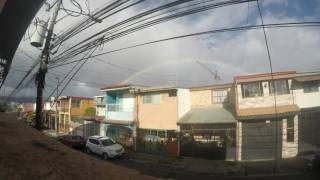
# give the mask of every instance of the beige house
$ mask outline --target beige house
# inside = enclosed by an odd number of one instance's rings
[[[178,123],[180,127],[181,137],[181,156],[189,156],[213,159],[218,159],[235,160],[235,134],[236,121],[233,115],[234,110],[233,105],[232,84],[219,84],[221,85],[215,85],[190,88],[191,109],[181,118],[180,118]]]
[[[150,152],[170,155],[175,156],[179,155],[179,149],[178,144],[177,137],[179,130],[178,122],[180,118],[186,114],[190,109],[190,93],[188,89],[179,88],[173,87],[157,87],[153,88],[139,88],[134,91],[136,99],[137,139],[137,150]]]

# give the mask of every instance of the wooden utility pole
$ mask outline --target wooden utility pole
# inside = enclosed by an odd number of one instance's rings
[[[45,83],[45,78],[47,71],[48,60],[50,55],[50,45],[52,38],[54,26],[55,25],[58,14],[62,0],[57,0],[57,2],[51,18],[50,20],[47,34],[44,47],[42,51],[41,57],[39,70],[36,77],[37,89],[36,110],[36,119],[35,123],[36,129],[41,130],[42,123],[42,119],[43,99],[43,91]]]

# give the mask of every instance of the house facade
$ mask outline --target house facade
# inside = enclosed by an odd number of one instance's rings
[[[236,76],[234,79],[235,93],[235,101],[237,124],[237,160],[265,160],[283,158],[288,158],[296,156],[298,152],[298,126],[300,109],[295,102],[295,99],[293,91],[293,78],[296,74],[295,70],[285,72],[260,74],[241,76]]]
[[[105,117],[103,127],[104,131],[104,135],[111,137],[117,141],[128,147],[133,147],[134,143],[134,137],[136,133],[136,119],[135,110],[136,104],[135,95],[131,92],[138,87],[131,85],[117,85],[115,86],[111,86],[105,87],[101,89],[105,94],[106,100],[106,104]]]
[[[190,91],[187,89],[172,87],[155,87],[151,88],[139,88],[135,89],[134,93],[136,97],[137,107],[136,106],[137,132],[136,150],[140,151],[161,154],[165,154],[171,156],[177,156],[180,154],[178,140],[178,136],[179,128],[178,124],[179,118],[183,117],[190,109],[191,106],[190,101]]]
[[[59,97],[57,102],[58,116],[59,117],[58,124],[58,131],[62,133],[68,133],[73,132],[71,133],[82,135],[83,133],[83,122],[82,118],[85,114],[86,109],[90,107],[95,107],[93,98],[82,97],[68,96],[63,96]]]
[[[320,72],[310,72],[308,73],[297,73],[293,80],[293,93],[295,98],[295,102],[301,110],[299,117],[299,135],[298,133],[299,139],[299,144],[298,148],[299,152],[308,151],[312,150],[319,149],[320,145],[320,134],[318,128],[320,125]]]
[[[191,108],[184,116],[180,118],[178,123],[180,127],[180,140],[181,156],[188,156],[213,159],[218,159],[235,160],[236,146],[235,140],[236,131],[235,133],[236,121],[233,114],[234,110],[232,95],[232,84],[222,84],[220,85],[216,85],[197,87],[190,88],[190,97]]]

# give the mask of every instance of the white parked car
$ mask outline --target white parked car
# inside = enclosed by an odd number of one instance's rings
[[[94,153],[102,156],[105,160],[109,158],[113,158],[118,156],[122,156],[123,155],[125,151],[122,145],[119,144],[115,142],[112,138],[108,137],[98,136],[90,136],[92,137],[88,137],[86,144],[86,149],[87,153]]]

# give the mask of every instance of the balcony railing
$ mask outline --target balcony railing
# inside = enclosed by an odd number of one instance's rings
[[[132,121],[134,118],[134,108],[132,107],[124,107],[123,105],[115,104],[108,104],[107,106],[107,110],[106,119],[113,120],[119,120]]]
[[[106,106],[106,101],[104,100],[100,101],[102,100],[96,100],[95,102],[97,106]]]

